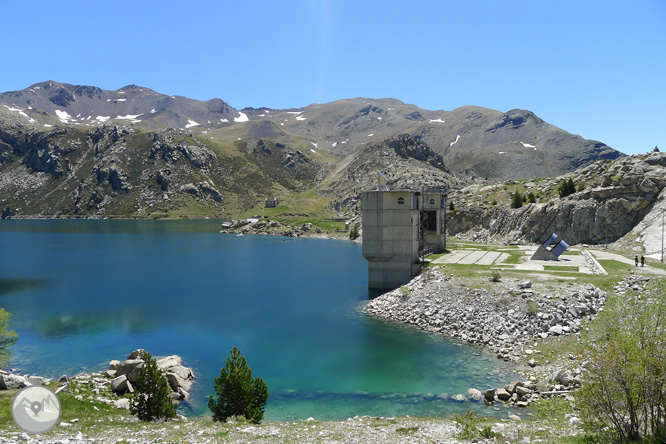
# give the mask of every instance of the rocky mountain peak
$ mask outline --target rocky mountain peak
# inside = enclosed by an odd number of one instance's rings
[[[518,109],[514,109],[505,113],[498,119],[490,123],[490,124],[486,130],[491,132],[500,129],[514,130],[527,125],[531,123],[537,125],[543,124],[545,122],[536,116],[533,112],[526,110]]]

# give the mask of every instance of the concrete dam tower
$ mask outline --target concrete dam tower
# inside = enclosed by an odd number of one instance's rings
[[[394,289],[408,282],[420,272],[420,258],[432,253],[443,251],[446,247],[446,194],[442,189],[432,190],[388,190],[385,185],[380,185],[377,190],[362,192],[362,222],[363,236],[362,247],[363,255],[368,262],[368,287],[376,289]]]

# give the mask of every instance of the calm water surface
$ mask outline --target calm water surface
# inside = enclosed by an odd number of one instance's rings
[[[0,221],[0,305],[12,314],[10,326],[19,333],[19,340],[11,349],[11,366],[23,372],[53,377],[106,369],[111,359],[124,359],[133,349],[144,348],[156,356],[179,354],[198,376],[188,403],[180,404],[184,414],[205,414],[207,396],[213,393],[213,382],[234,344],[240,348],[255,373],[267,382],[270,394],[266,410],[266,419],[341,419],[356,415],[392,416],[397,415],[441,416],[449,412],[478,408],[489,414],[486,408],[469,403],[459,404],[434,395],[464,393],[469,387],[486,388],[506,383],[515,376],[495,359],[474,348],[460,346],[442,338],[364,316],[358,308],[370,297],[367,287],[367,264],[358,245],[346,241],[255,236],[238,237],[219,233],[219,221],[8,221]]]

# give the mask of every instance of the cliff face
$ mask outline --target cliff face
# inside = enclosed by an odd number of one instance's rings
[[[466,238],[512,242],[544,242],[552,233],[556,233],[570,244],[585,243],[599,244],[618,240],[626,235],[640,223],[648,226],[664,203],[666,180],[666,153],[652,153],[648,155],[636,155],[609,161],[600,161],[580,170],[555,179],[541,182],[507,183],[487,186],[473,185],[453,194],[452,199],[456,204],[456,210],[450,214],[449,233]],[[509,207],[508,195],[515,190],[523,194],[534,193],[537,202],[524,204],[521,208],[514,209]],[[576,183],[578,191],[564,199],[558,196],[557,186],[569,177]],[[637,238],[646,230],[638,230]]]
[[[387,179],[386,183],[390,189],[413,188],[441,188],[445,189],[458,188],[462,182],[450,173],[441,156],[432,151],[428,144],[413,136],[402,135],[376,143],[369,144],[359,151],[348,156],[336,165],[335,169],[325,178],[321,185],[321,192],[333,198],[333,204],[338,211],[345,212],[349,216],[352,210],[358,213],[361,191],[371,189],[377,186],[378,172],[383,173]]]

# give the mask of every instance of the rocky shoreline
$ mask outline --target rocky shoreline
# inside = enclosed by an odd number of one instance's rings
[[[366,314],[440,334],[470,344],[484,347],[504,361],[516,363],[526,376],[525,380],[482,392],[473,387],[459,400],[483,401],[487,404],[499,402],[525,407],[545,396],[564,395],[580,387],[584,366],[574,355],[563,357],[558,362],[550,363],[535,350],[538,341],[548,338],[561,338],[572,335],[579,337],[585,322],[591,320],[602,309],[607,297],[606,293],[593,285],[559,284],[533,284],[530,280],[503,279],[499,282],[479,283],[479,288],[471,287],[469,278],[462,280],[435,270],[428,270],[415,278],[408,284],[370,301],[362,308]],[[647,281],[644,277],[633,276],[616,285],[616,291],[622,292],[628,289],[640,289]]]
[[[451,444],[468,442],[468,438],[460,438],[465,427],[453,417],[437,418],[400,417],[394,418],[359,416],[339,421],[320,421],[312,419],[286,422],[267,421],[260,425],[234,420],[224,423],[214,423],[209,416],[189,419],[178,414],[175,421],[142,423],[128,413],[87,417],[80,411],[76,416],[62,419],[56,428],[44,435],[29,435],[12,425],[0,434],[0,444],[57,444],[142,443],[175,441],[196,443],[229,442],[241,443],[260,442],[272,443],[283,442],[369,442],[386,443],[404,442],[425,443],[434,441]],[[129,408],[129,400],[125,394],[132,392],[132,384],[145,360],[146,352],[140,349],[133,352],[124,361],[112,360],[107,370],[88,374],[79,374],[70,378],[63,376],[56,381],[36,376],[17,375],[4,372],[0,374],[0,386],[9,389],[18,389],[35,384],[50,384],[56,392],[70,395],[79,401],[92,403],[94,411],[100,410],[94,403],[107,403],[114,411],[123,412]],[[454,401],[484,401],[488,405],[497,401],[509,405],[523,402],[528,398],[533,402],[537,397],[527,381],[482,393],[472,388],[464,395],[454,395]],[[184,387],[189,387],[195,378],[192,370],[183,366],[180,358],[174,355],[157,360],[158,367],[169,379],[174,401],[188,397]],[[510,408],[504,419],[495,419],[490,427],[507,439],[517,439],[535,428],[534,421],[522,421],[531,417],[532,413],[520,413]],[[567,415],[565,427],[555,426],[548,422],[539,422],[541,430],[548,430],[554,437],[580,434],[580,421],[573,415]],[[475,439],[475,442],[496,442],[491,439]],[[71,417],[71,411],[62,413]]]
[[[89,401],[97,401],[120,408],[129,409],[130,405],[130,399],[122,396],[134,392],[133,386],[138,380],[139,374],[144,365],[148,353],[143,349],[138,349],[132,352],[124,361],[111,360],[107,371],[78,374],[70,378],[64,374],[55,382],[56,386],[54,390],[56,394],[63,392],[74,396],[80,401],[84,400],[84,391]],[[172,355],[156,360],[157,367],[167,379],[172,392],[170,396],[173,402],[179,402],[188,399],[190,390],[195,378],[192,369],[182,365],[182,359],[176,355]],[[55,380],[33,375],[22,375],[0,370],[0,390],[20,389],[34,385],[52,384]],[[76,393],[70,382],[79,387],[84,386],[87,390],[78,390],[82,393]]]
[[[549,337],[580,333],[581,323],[594,317],[606,301],[606,293],[593,285],[579,286],[567,284],[554,291],[542,284],[534,285],[530,280],[503,279],[499,282],[491,282],[488,288],[476,288],[468,286],[469,281],[446,275],[436,270],[429,270],[415,278],[408,284],[368,302],[364,309],[367,314],[415,326],[424,330],[442,334],[472,344],[485,346],[506,361],[518,362],[523,359],[530,342]]]
[[[231,221],[222,223],[220,233],[243,235],[253,234],[292,237],[326,238],[331,239],[340,239],[349,238],[349,232],[343,232],[332,234],[329,232],[325,232],[320,228],[315,226],[311,223],[304,223],[299,226],[284,224],[276,220],[246,219],[235,219]]]

